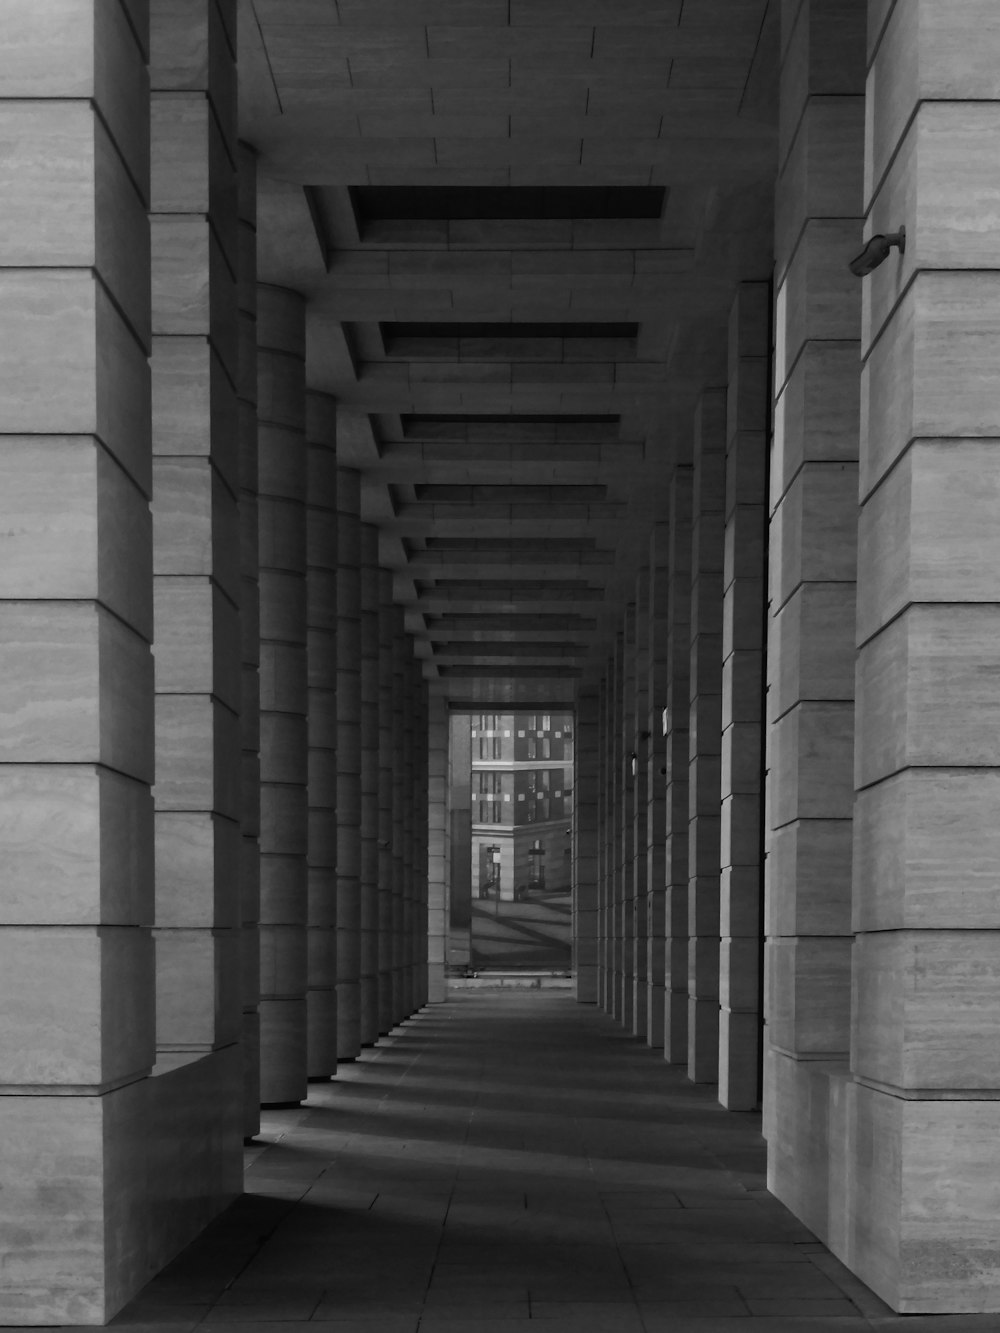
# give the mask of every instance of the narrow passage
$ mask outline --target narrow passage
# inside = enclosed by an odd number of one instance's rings
[[[444,1006],[429,1007],[339,1072],[336,1082],[314,1085],[306,1106],[265,1115],[264,1146],[251,1149],[246,1194],[114,1321],[116,1326],[159,1326],[173,1333],[282,1333],[290,1322],[309,1321],[312,1333],[517,1333],[525,1320],[544,1320],[549,1333],[856,1333],[905,1324],[906,1333],[986,1327],[985,1317],[897,1318],[766,1192],[759,1116],[724,1113],[708,1088],[699,1088],[595,1009],[578,1006],[566,993],[460,994]]]

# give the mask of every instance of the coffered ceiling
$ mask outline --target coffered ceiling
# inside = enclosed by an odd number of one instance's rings
[[[577,681],[600,674],[647,551],[650,525],[666,519],[665,494],[673,467],[688,456],[693,400],[703,385],[725,382],[726,317],[737,281],[769,276],[776,141],[777,0],[240,0],[241,135],[260,155],[260,280],[296,287],[308,296],[308,383],[341,402],[338,449],[363,475],[364,517],[380,527],[380,551],[431,676],[454,702],[571,702]]]

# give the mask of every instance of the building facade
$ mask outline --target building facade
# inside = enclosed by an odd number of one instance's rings
[[[473,892],[479,897],[520,902],[529,892],[571,890],[570,839],[572,816],[573,750],[571,713],[478,714],[471,729],[472,752],[471,771]]]
[[[0,1242],[0,1324],[102,1324],[241,1190],[241,1152],[262,1104],[289,1105],[425,1002],[445,1001],[456,820],[473,816],[449,769],[449,727],[457,716],[574,713],[573,933],[577,991],[738,1111],[762,1105],[772,1191],[898,1312],[1000,1311],[1000,824],[1000,376],[1000,13],[990,0],[7,0],[0,37],[0,322]]]

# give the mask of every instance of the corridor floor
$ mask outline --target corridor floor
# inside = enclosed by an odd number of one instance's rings
[[[864,1333],[872,1328],[941,1333],[998,1327],[998,1316],[897,1318],[831,1256],[764,1188],[764,1156],[758,1117],[722,1112],[709,1089],[697,1088],[595,1008],[578,1006],[566,992],[458,994],[448,1004],[427,1008],[312,1093],[302,1108],[266,1114],[261,1143],[250,1150],[247,1193],[114,1321],[117,1328],[157,1326],[168,1333],[276,1333],[308,1320],[310,1333],[515,1333],[528,1320],[542,1320],[547,1333]]]

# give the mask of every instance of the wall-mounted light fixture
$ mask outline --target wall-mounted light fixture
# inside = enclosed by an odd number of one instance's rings
[[[905,227],[901,227],[895,234],[877,234],[871,237],[863,249],[849,264],[850,271],[856,276],[861,277],[868,275],[888,258],[892,248],[898,248],[902,255],[905,251]]]
[[[631,758],[631,773],[633,778],[637,776],[638,770],[638,754],[632,751]]]

